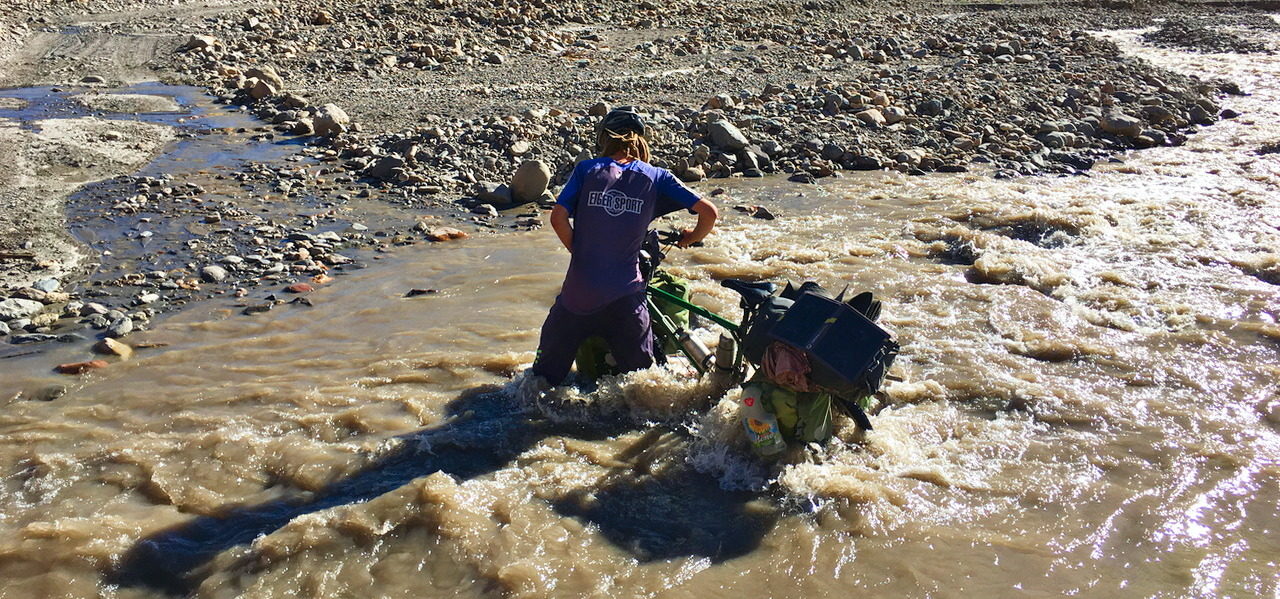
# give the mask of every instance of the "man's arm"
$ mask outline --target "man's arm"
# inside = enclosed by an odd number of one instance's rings
[[[695,243],[699,242],[711,232],[718,217],[718,210],[714,204],[705,198],[700,200],[690,208],[698,217],[696,226],[691,229],[684,228],[681,240],[677,245],[682,248],[686,248]]]
[[[553,207],[550,217],[550,222],[553,229],[564,246],[568,250],[572,253],[573,235],[573,230],[568,210],[563,206],[558,204]]]

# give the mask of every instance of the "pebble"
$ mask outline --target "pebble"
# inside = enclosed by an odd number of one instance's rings
[[[106,335],[117,338],[125,336],[134,330],[134,324],[133,319],[128,316],[123,316],[114,320],[108,325]]]
[[[133,348],[127,344],[116,340],[116,339],[108,337],[103,339],[93,346],[92,350],[99,354],[114,355],[127,360],[133,355]]]
[[[228,271],[221,266],[215,265],[210,265],[202,268],[200,272],[202,279],[207,282],[223,282],[228,276]]]
[[[55,367],[56,371],[62,374],[75,375],[83,374],[89,371],[97,369],[106,368],[110,364],[103,360],[92,360],[83,362],[69,363],[60,364]]]

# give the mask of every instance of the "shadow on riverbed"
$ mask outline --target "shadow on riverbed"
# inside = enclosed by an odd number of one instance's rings
[[[204,516],[139,540],[123,557],[120,567],[108,575],[107,583],[130,587],[147,587],[179,595],[190,593],[199,583],[199,569],[221,552],[277,530],[296,517],[337,506],[367,501],[440,470],[461,481],[499,470],[546,436],[563,436],[598,441],[636,428],[627,422],[555,423],[531,412],[521,411],[499,387],[488,386],[468,391],[447,406],[447,422],[406,436],[403,447],[355,474],[324,489],[309,501],[279,501],[234,509],[221,516]],[[569,498],[552,506],[561,514],[595,523],[606,538],[643,561],[693,555],[719,561],[750,553],[777,520],[775,509],[750,511],[747,504],[758,496],[752,493],[723,491],[712,478],[683,467],[648,475],[645,453],[652,456],[661,443],[682,444],[676,433],[655,428],[619,457],[632,466],[615,472],[600,486],[575,491]]]

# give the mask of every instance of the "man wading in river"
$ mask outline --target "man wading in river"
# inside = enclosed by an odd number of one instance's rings
[[[654,340],[645,299],[646,282],[639,269],[639,254],[649,224],[657,217],[684,208],[698,215],[696,227],[684,230],[678,245],[685,248],[709,235],[718,216],[717,208],[682,184],[670,171],[652,166],[642,118],[630,108],[619,108],[606,115],[600,127],[600,158],[579,162],[558,198],[549,220],[560,241],[571,253],[571,261],[562,288],[544,324],[532,372],[550,385],[560,385],[568,374],[581,342],[596,335],[605,340],[621,372],[647,368],[654,362]]]

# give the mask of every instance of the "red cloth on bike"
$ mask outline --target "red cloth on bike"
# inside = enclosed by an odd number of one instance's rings
[[[811,385],[808,374],[812,370],[807,357],[801,350],[779,342],[774,342],[767,348],[762,361],[762,366],[766,376],[770,381],[798,392],[807,392],[816,390]]]

